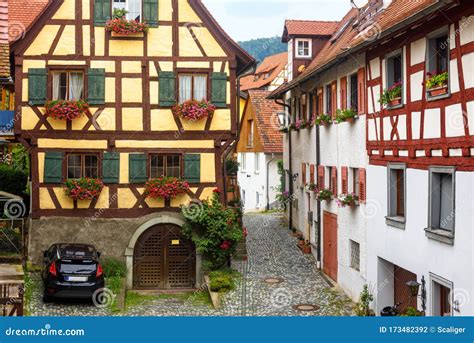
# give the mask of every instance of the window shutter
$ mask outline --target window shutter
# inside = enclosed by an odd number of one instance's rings
[[[310,184],[314,185],[315,183],[315,165],[311,164],[310,167]]]
[[[145,154],[129,154],[129,179],[130,183],[135,184],[145,183],[148,179],[147,174],[147,158]]]
[[[321,190],[325,189],[325,170],[324,166],[318,166],[318,186],[319,190]]]
[[[347,107],[347,77],[342,77],[340,80],[340,88],[341,86],[340,94],[341,98],[340,101],[341,105],[341,109],[346,109]]]
[[[337,191],[337,169],[338,168],[334,167],[332,169],[332,176],[331,174],[332,182],[332,192],[335,197],[337,197],[338,196]]]
[[[46,101],[47,97],[47,72],[45,68],[29,68],[28,71],[28,97],[30,105],[44,105]]]
[[[341,174],[342,192],[344,194],[348,194],[348,167],[341,167]]]
[[[159,102],[160,106],[174,106],[176,103],[176,77],[174,72],[165,72],[161,71],[163,72],[159,72]]]
[[[358,78],[357,76],[358,82],[358,114],[364,114],[365,112],[365,68],[360,68],[358,71]]]
[[[200,176],[201,160],[201,156],[198,154],[189,154],[184,156],[184,178],[190,183],[200,183]]]
[[[212,73],[211,79],[212,83],[211,90],[211,101],[216,107],[221,108],[225,108],[227,105],[227,73]]]
[[[105,69],[101,68],[96,69],[88,69],[88,98],[87,100],[90,105],[101,105],[105,103]]]
[[[306,163],[302,163],[302,184],[303,186],[307,184],[306,175]]]
[[[367,199],[366,188],[366,170],[364,169],[359,169],[359,200],[361,203],[365,203]]]
[[[158,27],[158,0],[143,0],[143,14],[144,22],[149,23],[147,24],[151,27]]]
[[[323,114],[323,102],[324,104],[323,97],[323,88],[319,88],[318,91],[318,115]]]
[[[94,3],[94,24],[97,26],[105,26],[105,24],[111,17],[111,4],[110,0],[95,0]]]
[[[44,175],[44,183],[62,183],[63,160],[64,154],[61,152],[48,152],[45,154]]]
[[[333,81],[333,82],[331,85],[331,104],[332,118],[334,119],[336,115],[337,107],[337,81]]]
[[[119,153],[104,153],[102,164],[102,168],[103,182],[106,184],[114,184],[119,183],[120,161]]]

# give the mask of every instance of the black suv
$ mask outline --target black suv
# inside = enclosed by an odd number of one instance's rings
[[[97,290],[104,288],[104,278],[102,266],[99,262],[100,253],[97,252],[94,246],[82,244],[54,244],[46,251],[44,251],[44,265],[42,277],[44,282],[44,290],[43,299],[46,303],[54,298],[91,298]]]

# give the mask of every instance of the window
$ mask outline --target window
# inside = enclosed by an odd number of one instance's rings
[[[79,100],[83,98],[84,84],[84,77],[83,72],[79,71],[73,71],[67,72],[63,71],[59,72],[52,72],[53,83],[52,100]]]
[[[400,52],[389,56],[386,60],[386,89],[390,88],[395,84],[399,83],[399,82],[403,83],[403,66],[403,62],[402,55]],[[403,84],[402,85],[403,90]]]
[[[99,159],[97,155],[89,154],[69,154],[67,157],[67,179],[93,178],[99,178]]]
[[[389,165],[388,170],[388,214],[389,224],[397,227],[404,228],[405,218],[405,205],[406,203],[405,198],[406,176],[406,171],[404,165]],[[404,224],[400,227],[400,223]]]
[[[358,77],[357,73],[350,76],[350,101],[349,108],[351,108],[357,111],[358,109]]]
[[[327,167],[327,174],[326,172],[327,177],[327,181],[325,183],[326,189],[332,190],[333,188],[333,180],[332,176],[333,172],[333,167]]]
[[[453,283],[443,278],[433,274],[430,274],[432,295],[431,298],[432,316],[452,316],[452,306],[453,300],[452,295]]]
[[[127,12],[125,17],[129,20],[133,20],[140,21],[141,19],[141,4],[142,0],[113,0],[113,9],[124,10]]]
[[[255,165],[255,172],[257,175],[260,171],[260,155],[259,153],[255,153],[254,157],[255,159],[254,163]]]
[[[246,172],[246,153],[242,153],[241,156],[241,172],[244,173]]]
[[[360,271],[360,244],[354,241],[350,240],[350,267],[358,271]]]
[[[261,206],[261,197],[259,192],[256,192],[256,208],[260,208]]]
[[[247,147],[252,148],[253,148],[254,144],[254,121],[252,120],[248,120],[247,123]]]
[[[182,103],[189,100],[194,100],[198,101],[207,99],[207,75],[179,74],[179,102]]]
[[[159,178],[164,176],[167,177],[172,177],[181,178],[181,155],[160,155],[154,154],[150,156],[150,178]]]
[[[429,206],[430,210],[429,221],[429,229],[434,230],[441,230],[453,234],[454,232],[454,225],[455,213],[454,206],[455,202],[454,173],[454,169],[450,168],[431,168],[430,173]]]
[[[353,193],[357,195],[358,196],[360,195],[359,176],[359,169],[357,168],[350,168],[351,178],[351,186],[350,193]]]
[[[443,34],[434,38],[429,39],[428,46],[429,44],[428,59],[428,70],[432,73],[436,73],[436,74],[445,72],[448,70],[449,50],[449,40],[447,34]]]
[[[297,48],[296,53],[296,57],[299,58],[311,58],[312,53],[311,40],[309,39],[297,39],[296,42]]]
[[[324,88],[326,88],[326,114],[331,115],[332,115],[332,89],[331,85],[328,85]]]

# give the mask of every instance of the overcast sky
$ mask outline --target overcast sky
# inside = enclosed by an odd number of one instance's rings
[[[202,1],[224,29],[234,40],[239,41],[248,40],[254,38],[264,38],[282,34],[285,19],[336,20],[340,20],[343,16],[351,7],[350,0],[241,0],[204,0]]]

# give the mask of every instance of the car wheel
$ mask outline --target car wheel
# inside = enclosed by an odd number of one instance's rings
[[[43,297],[42,298],[44,303],[50,303],[52,301],[52,297],[49,295],[45,293],[43,293]]]

